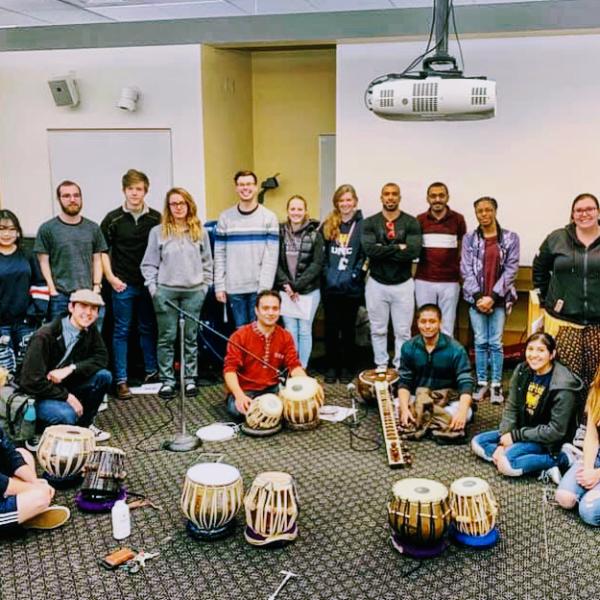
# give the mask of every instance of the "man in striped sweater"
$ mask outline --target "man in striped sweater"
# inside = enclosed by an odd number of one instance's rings
[[[216,299],[224,304],[228,300],[231,307],[236,327],[249,323],[255,319],[254,308],[258,291],[272,289],[277,267],[279,247],[279,224],[275,214],[258,203],[257,196],[258,192],[257,177],[252,171],[240,171],[235,174],[234,179],[239,200],[238,204],[222,212],[217,222],[214,253],[214,282]]]

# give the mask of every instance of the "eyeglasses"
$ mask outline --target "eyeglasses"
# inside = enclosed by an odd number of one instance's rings
[[[595,207],[578,208],[573,210],[573,213],[576,215],[590,214],[595,212],[599,209],[598,208],[594,206]]]
[[[394,221],[386,221],[385,225],[387,232],[386,230],[386,235],[388,240],[394,240],[396,236],[395,228],[395,224]]]
[[[169,202],[169,206],[175,208],[180,208],[186,205],[186,202],[184,201],[179,201],[175,202]]]

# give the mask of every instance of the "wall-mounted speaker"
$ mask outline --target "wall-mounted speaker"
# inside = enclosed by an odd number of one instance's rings
[[[59,76],[51,78],[48,82],[49,87],[53,97],[54,101],[57,106],[65,106],[74,107],[78,105],[80,100],[75,79],[71,75]]]

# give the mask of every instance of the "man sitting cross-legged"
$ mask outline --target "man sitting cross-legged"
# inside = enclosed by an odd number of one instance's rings
[[[466,423],[472,419],[472,391],[474,382],[467,353],[461,344],[449,336],[441,332],[441,311],[436,304],[426,304],[417,309],[417,325],[420,333],[404,344],[401,351],[400,375],[398,392],[400,424],[410,438],[419,439],[430,430],[439,443],[464,441]]]
[[[280,297],[277,291],[266,290],[259,293],[256,300],[255,310],[257,321],[244,325],[235,331],[230,338],[224,365],[224,380],[229,393],[227,400],[227,410],[235,419],[242,420],[248,409],[252,398],[267,393],[276,393],[279,385],[279,374],[283,368],[292,376],[302,376],[306,374],[300,362],[292,336],[289,332],[277,324],[280,314]],[[254,356],[259,357],[262,361],[257,360]]]

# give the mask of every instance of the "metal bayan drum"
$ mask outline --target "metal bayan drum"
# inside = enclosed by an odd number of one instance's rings
[[[253,399],[246,415],[245,423],[242,427],[242,431],[249,435],[262,436],[274,434],[281,430],[281,421],[283,410],[283,404],[281,399],[275,394],[264,394]]]
[[[388,513],[389,523],[393,531],[392,538],[393,545],[399,552],[417,558],[425,558],[439,555],[446,548],[447,543],[444,537],[450,523],[451,513],[448,500],[448,489],[442,484],[433,480],[416,478],[407,478],[396,482],[393,486],[393,498],[388,504]]]
[[[71,425],[55,425],[45,428],[37,452],[37,458],[45,473],[46,477],[54,487],[75,485],[79,482],[81,472],[86,464],[90,455],[95,449],[95,436],[89,429]]]
[[[291,429],[302,430],[307,430],[317,428],[320,422],[319,417],[319,409],[324,403],[324,393],[322,388],[316,379],[304,376],[290,377],[287,381],[285,387],[280,390],[280,395],[283,401],[283,413],[287,424]]]
[[[252,545],[263,545],[294,540],[298,535],[297,520],[299,510],[294,480],[290,474],[283,472],[265,472],[258,475],[253,482],[250,490],[244,500],[247,525],[245,532],[245,539]]]
[[[464,477],[453,482],[450,488],[450,505],[452,516],[451,536],[458,542],[468,546],[475,546],[481,548],[487,548],[492,546],[499,540],[499,533],[495,526],[498,509],[497,503],[489,485],[485,480],[477,477]]]
[[[190,534],[195,538],[205,540],[215,539],[227,535],[234,524],[233,520],[242,505],[243,489],[243,483],[239,470],[231,465],[219,463],[199,463],[189,468],[186,474],[181,500],[181,508],[188,521],[187,527]]]
[[[398,373],[395,369],[389,368],[387,369],[371,369],[360,372],[358,378],[358,392],[361,398],[368,404],[377,404],[377,397],[375,387],[375,382],[387,382],[392,389],[392,393],[394,393],[394,386],[400,377]]]

